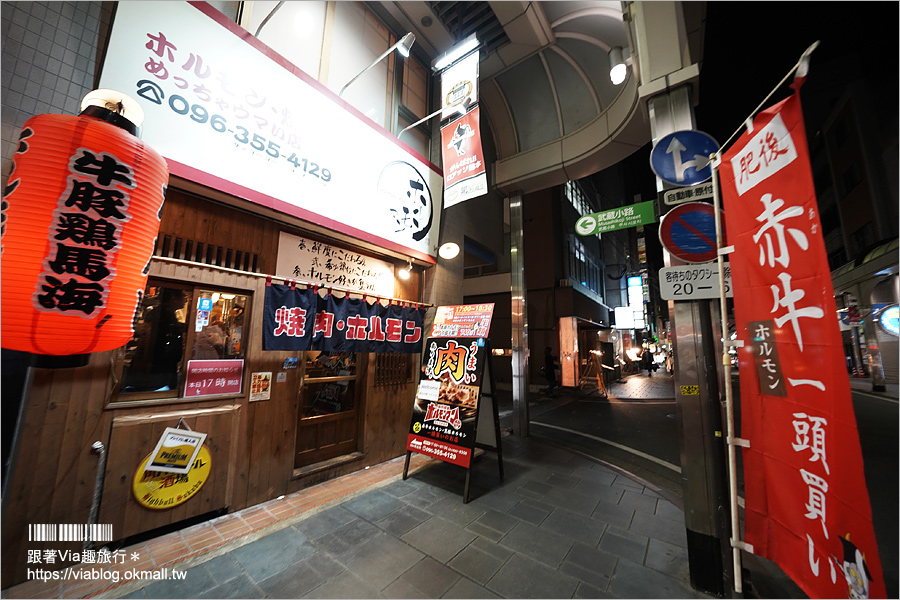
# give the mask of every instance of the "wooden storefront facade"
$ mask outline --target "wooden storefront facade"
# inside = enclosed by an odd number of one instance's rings
[[[262,214],[235,198],[226,203],[180,189],[172,180],[163,206],[160,232],[147,286],[171,285],[186,290],[195,307],[198,290],[238,295],[247,299],[243,324],[243,379],[240,393],[185,399],[183,376],[171,392],[123,393],[123,367],[129,347],[90,355],[88,366],[59,369],[32,368],[21,419],[21,435],[4,498],[6,521],[3,528],[3,586],[25,581],[27,549],[43,546],[29,542],[29,524],[85,523],[90,512],[100,460],[92,445],[99,440],[107,452],[97,523],[112,524],[115,540],[145,535],[254,505],[404,454],[420,356],[408,354],[357,354],[347,360],[354,364],[335,379],[352,388],[352,411],[313,416],[303,410],[312,381],[305,352],[262,351],[262,325],[266,274],[274,274],[280,234],[286,232],[372,255],[372,250],[349,247],[347,239],[329,239],[326,231],[303,231],[297,223]],[[173,508],[157,510],[140,505],[133,496],[132,483],[138,465],[153,449],[166,427],[174,427],[180,423],[205,434],[213,465],[208,480],[195,496]],[[408,280],[396,279],[394,297],[415,302],[422,298],[422,273],[414,270]],[[270,398],[260,401],[250,400],[250,373],[272,373]],[[81,550],[81,543],[55,543],[53,549]],[[405,267],[406,262],[385,254],[377,258]],[[193,332],[189,330],[184,348],[190,348]]]

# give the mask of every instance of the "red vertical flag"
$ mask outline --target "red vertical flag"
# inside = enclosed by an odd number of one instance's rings
[[[740,355],[741,436],[751,444],[742,450],[745,487],[745,541],[753,546],[754,553],[774,561],[812,598],[884,598],[886,593],[878,554],[832,286],[811,173],[799,93],[757,115],[752,126],[723,156],[720,170],[727,237],[734,246],[731,262],[736,328],[745,345]]]

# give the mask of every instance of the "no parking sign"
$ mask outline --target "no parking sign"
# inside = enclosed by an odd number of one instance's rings
[[[665,215],[660,222],[659,235],[662,245],[674,256],[688,263],[702,263],[714,260],[717,256],[715,217],[714,207],[709,204],[698,202],[692,202],[679,205],[674,208]]]

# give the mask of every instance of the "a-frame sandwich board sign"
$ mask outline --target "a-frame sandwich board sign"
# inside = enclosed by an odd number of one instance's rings
[[[439,307],[431,335],[426,341],[420,378],[412,413],[403,478],[407,479],[411,453],[416,452],[466,468],[467,474],[463,497],[464,503],[468,502],[472,459],[476,448],[498,452],[499,476],[503,478],[501,437],[489,343],[486,338],[493,308],[493,304]],[[484,405],[489,399],[490,407]]]

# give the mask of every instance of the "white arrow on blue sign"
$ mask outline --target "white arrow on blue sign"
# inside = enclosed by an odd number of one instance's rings
[[[710,155],[719,152],[719,146],[713,138],[704,132],[693,130],[684,130],[669,134],[661,138],[652,149],[650,157],[651,168],[658,177],[674,185],[687,186],[700,183],[710,178],[712,173],[710,159]]]

